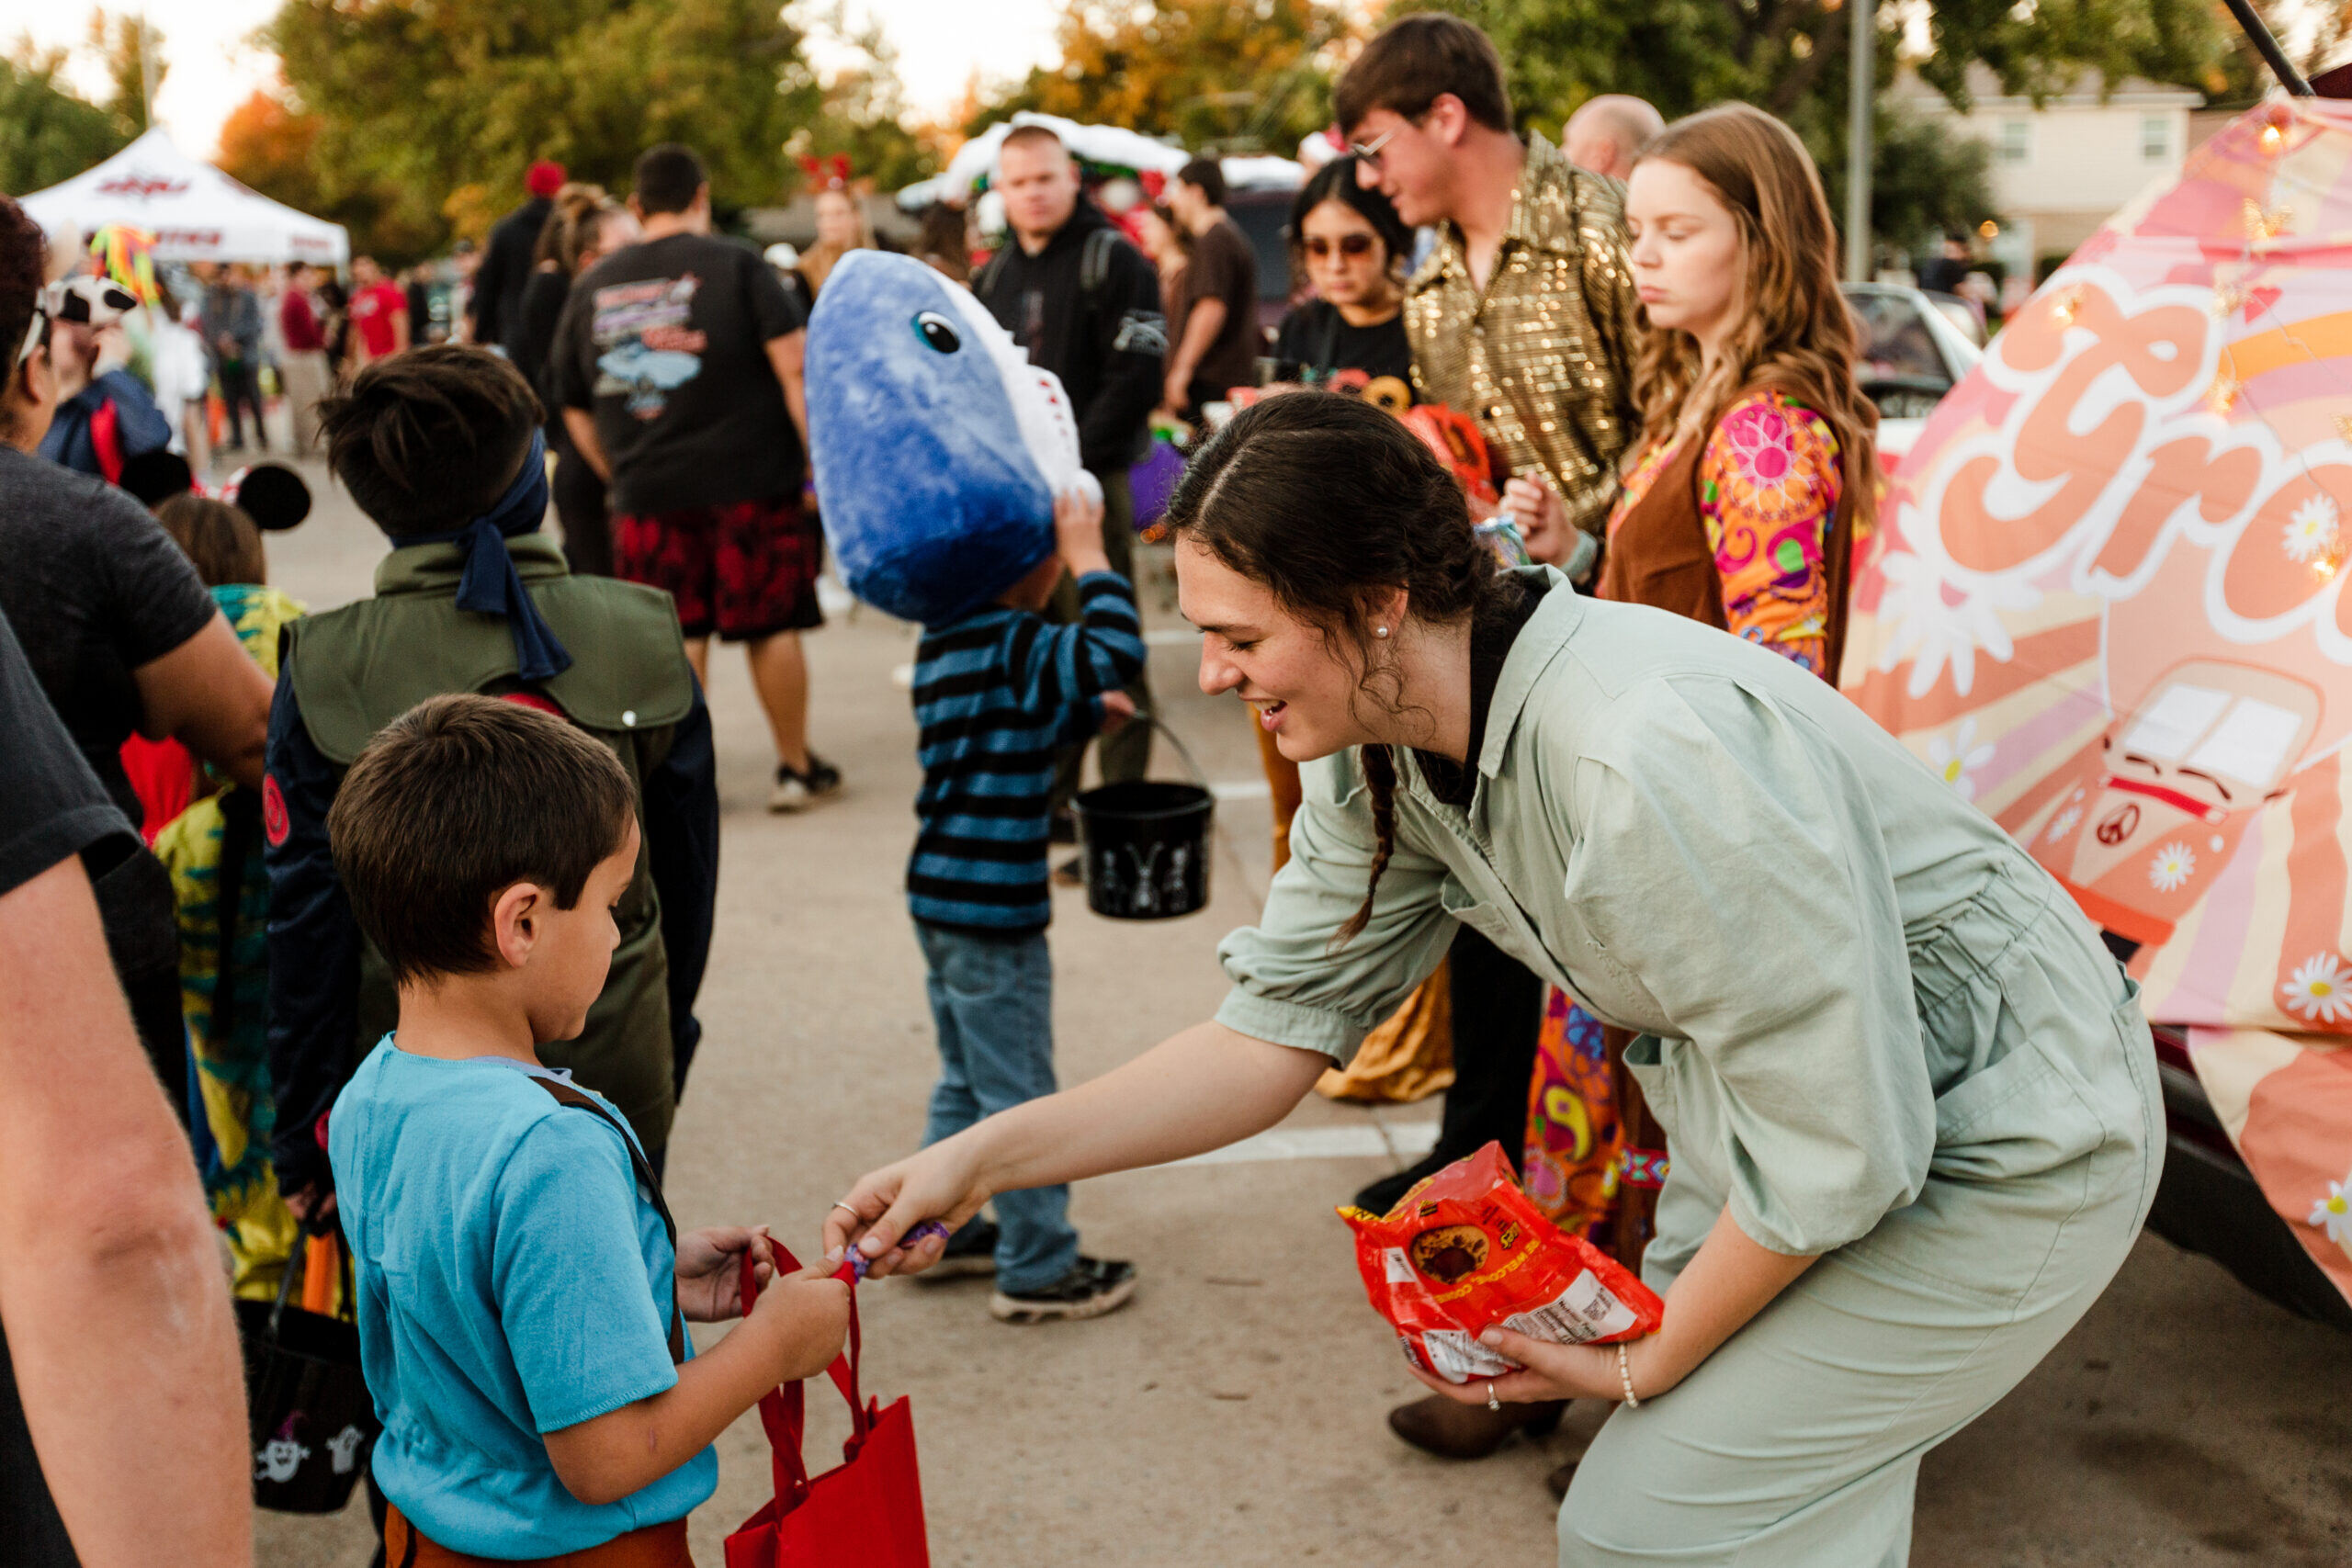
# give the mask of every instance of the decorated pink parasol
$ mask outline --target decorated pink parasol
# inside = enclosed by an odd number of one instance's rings
[[[1940,403],[1897,470],[1860,572],[1842,684],[1847,693],[2029,848],[2103,928],[2140,946],[2132,963],[2151,1021],[2182,1026],[2205,1094],[2267,1197],[2339,1290],[2352,1297],[2352,823],[2342,750],[2352,733],[2352,599],[2345,593],[2352,512],[2352,103],[2280,96],[2243,116],[2192,156],[2181,176],[2120,212],[2010,321],[1976,369]]]

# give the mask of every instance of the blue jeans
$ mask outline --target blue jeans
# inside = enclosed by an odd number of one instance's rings
[[[933,1092],[923,1142],[926,1145],[958,1133],[982,1118],[1056,1091],[1051,1021],[1052,971],[1044,931],[989,935],[916,920],[916,932],[928,966],[927,988],[944,1067]],[[1001,1232],[996,1255],[998,1289],[1012,1295],[1042,1288],[1067,1273],[1078,1255],[1078,1236],[1067,1219],[1068,1186],[997,1193],[994,1202]]]

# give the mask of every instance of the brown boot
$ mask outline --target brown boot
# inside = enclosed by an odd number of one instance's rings
[[[1410,1445],[1440,1457],[1468,1460],[1491,1455],[1513,1432],[1524,1430],[1532,1437],[1545,1437],[1558,1426],[1566,1401],[1504,1404],[1499,1411],[1458,1403],[1442,1395],[1433,1394],[1390,1410],[1387,1419],[1393,1431]]]

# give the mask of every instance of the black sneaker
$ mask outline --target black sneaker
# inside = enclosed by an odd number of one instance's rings
[[[1081,1255],[1059,1280],[1018,1296],[998,1290],[991,1298],[990,1314],[1001,1322],[1031,1324],[1060,1319],[1080,1319],[1103,1315],[1125,1304],[1136,1292],[1136,1271],[1130,1262],[1100,1259]]]
[[[803,773],[779,762],[768,804],[770,812],[781,813],[797,811],[839,790],[842,784],[842,777],[838,769],[818,758],[812,750],[808,754],[808,769]]]
[[[1068,887],[1083,887],[1085,884],[1083,862],[1083,857],[1075,855],[1069,858],[1052,871],[1050,877],[1052,885]]]
[[[937,1281],[994,1274],[996,1266],[994,1257],[1001,1231],[995,1223],[975,1217],[952,1235],[938,1262],[911,1278],[919,1281]]]

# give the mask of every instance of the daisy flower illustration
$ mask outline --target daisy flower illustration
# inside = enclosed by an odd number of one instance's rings
[[[2065,837],[2080,820],[2083,812],[2078,806],[2069,805],[2053,818],[2047,832],[2047,842],[2054,843]]]
[[[1996,748],[1990,743],[1976,745],[1975,740],[1977,727],[1974,716],[1963,718],[1955,728],[1949,741],[1942,736],[1930,738],[1928,747],[1929,761],[1940,778],[1963,799],[1973,800],[1975,787],[1972,773],[1993,758]]]
[[[1945,578],[1935,565],[1906,549],[1890,549],[1880,562],[1886,581],[1879,615],[1892,629],[1877,660],[1880,670],[1891,671],[1906,658],[1913,661],[1905,691],[1915,701],[1932,690],[1949,665],[1954,692],[1965,697],[1973,686],[1978,650],[2002,664],[2013,658],[2014,643],[2001,615],[2031,610],[2041,602],[2041,592],[2030,582],[1975,577],[1965,582]]]
[[[2352,1192],[2347,1192],[2347,1184],[2352,1182],[2352,1176],[2347,1176],[2347,1183],[2329,1181],[2327,1196],[2316,1201],[2307,1221],[2309,1224],[2323,1228],[2331,1243],[2352,1251]]]
[[[2333,1023],[2341,1019],[2352,1018],[2352,973],[2347,973],[2335,953],[2323,952],[2311,956],[2297,966],[2280,988],[2287,1010],[2316,1023]]]
[[[2170,892],[2186,884],[2195,872],[2196,855],[2187,843],[2176,840],[2161,847],[2150,863],[2149,876],[2152,886],[2160,891]]]
[[[2309,499],[2297,507],[2282,529],[2282,547],[2290,559],[2298,563],[2308,562],[2334,547],[2339,529],[2339,510],[2334,499],[2321,494]]]

